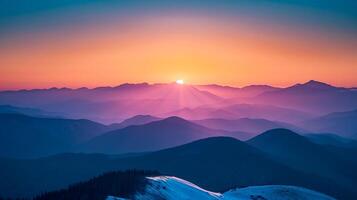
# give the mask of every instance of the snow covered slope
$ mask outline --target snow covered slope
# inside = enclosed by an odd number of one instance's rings
[[[292,186],[278,185],[268,185],[266,186],[256,186],[243,188],[239,189],[231,190],[223,194],[222,200],[330,200],[335,199],[328,196],[314,191],[299,187]]]
[[[320,193],[303,188],[291,186],[276,185],[268,186],[257,186],[231,190],[222,194],[208,191],[203,189],[192,183],[176,177],[164,176],[159,176],[157,177],[148,177],[149,181],[144,190],[144,191],[136,193],[133,200],[333,200],[334,198],[328,196]],[[107,200],[123,200],[125,199],[109,196],[108,196]]]
[[[214,193],[203,189],[185,180],[174,177],[162,176],[157,177],[148,177],[150,183],[146,187],[144,194],[138,194],[134,197],[139,200],[146,200],[161,199],[156,197],[161,197],[166,200],[177,199],[195,199],[199,200],[202,199],[207,200],[211,200],[220,199],[222,195],[218,193]]]

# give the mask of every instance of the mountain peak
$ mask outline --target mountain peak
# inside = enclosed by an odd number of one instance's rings
[[[302,86],[306,86],[312,88],[321,89],[325,89],[336,88],[328,84],[321,82],[313,80],[311,80],[303,84],[302,85]]]
[[[253,142],[260,141],[278,141],[276,140],[283,141],[291,141],[302,140],[306,139],[302,136],[288,129],[279,128],[277,129],[273,129],[266,131],[259,135],[249,140],[249,141]]]
[[[274,90],[272,89],[276,89],[278,88],[268,85],[247,85],[249,86],[245,86],[240,89],[246,90],[251,89],[265,89],[270,90],[268,89]]]
[[[149,84],[145,82],[141,83],[124,83],[114,87],[115,88],[123,88],[138,87],[144,87],[149,86]]]
[[[124,120],[121,123],[117,124],[113,124],[118,128],[124,128],[133,125],[141,125],[145,124],[159,120],[160,120],[160,118],[152,116],[153,115],[136,115],[132,117]]]
[[[143,115],[139,114],[141,115],[136,115],[130,118],[126,119],[127,120],[132,120],[147,119],[160,119],[151,115]]]
[[[170,116],[172,117],[165,118],[165,119],[152,122],[149,124],[153,124],[158,125],[158,124],[167,126],[172,127],[176,129],[185,128],[189,128],[200,129],[200,131],[207,130],[213,131],[215,133],[222,132],[212,129],[210,129],[206,127],[195,123],[180,117],[176,116]]]
[[[291,90],[289,89],[298,90],[307,90],[305,89],[312,90],[330,90],[341,89],[325,83],[314,80],[310,80],[310,81],[303,83],[299,83],[285,89]]]
[[[190,122],[180,117],[176,116],[170,116],[172,117],[168,117],[160,121],[161,122],[166,122],[181,123],[188,123]]]

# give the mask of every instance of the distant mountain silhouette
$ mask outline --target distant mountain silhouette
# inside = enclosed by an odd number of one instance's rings
[[[104,123],[115,123],[136,115],[152,115],[156,116],[161,113],[166,113],[178,109],[189,107],[195,107],[207,104],[215,104],[221,101],[222,98],[206,91],[202,91],[190,85],[179,85],[174,83],[164,84],[152,84],[142,83],[140,84],[125,84],[115,87],[100,87],[92,89],[85,88],[75,89],[64,88],[60,89],[57,88],[34,90],[4,91],[0,92],[0,104],[10,104],[15,106],[30,107],[34,107],[53,112],[59,112],[64,114],[64,117],[71,118],[84,118]]]
[[[89,152],[114,154],[136,152],[153,151],[184,144],[199,139],[220,135],[224,135],[225,131],[215,130],[198,125],[178,117],[170,117],[165,119],[142,125],[132,126],[106,133],[92,139],[82,147],[81,151]]]
[[[248,85],[250,86],[246,86],[242,88],[241,87],[241,92],[245,94],[246,97],[253,97],[257,95],[261,94],[265,92],[269,92],[274,91],[281,89],[281,88],[269,86],[270,85]]]
[[[344,159],[335,154],[323,145],[319,145],[310,141],[311,140],[286,129],[274,129],[263,133],[251,139],[247,142],[253,146],[268,154],[275,159],[292,168],[303,171],[307,173],[311,173],[334,180],[339,184],[349,186],[351,189],[357,182],[357,174],[353,168],[357,167],[354,162]]]
[[[344,88],[342,88],[334,87],[334,86],[321,82],[313,80],[311,80],[303,84],[297,84],[293,86],[288,88],[290,90],[297,90],[304,91],[309,89],[311,90],[315,90],[319,91],[324,90],[339,90]]]
[[[357,93],[356,89],[337,87],[317,81],[310,81],[303,84],[298,84],[285,88],[278,88],[266,85],[253,85],[241,88],[216,85],[181,85],[173,83],[161,84],[150,84],[146,83],[132,84],[124,84],[114,87],[100,87],[91,89],[85,88],[72,89],[66,88],[58,88],[11,91],[0,91],[0,104],[34,108],[38,108],[50,112],[61,113],[63,117],[72,118],[84,118],[108,124],[122,121],[136,115],[150,115],[164,117],[175,115],[190,119],[218,118],[235,119],[244,117],[253,118],[264,118],[269,120],[293,123],[332,112],[357,109]],[[228,111],[229,106],[240,105],[257,105],[262,104],[279,108],[264,117],[260,114],[252,115],[258,112],[252,110],[250,114]],[[196,111],[188,113],[192,109]]]
[[[227,86],[223,86],[215,84],[212,84],[208,85],[195,85],[194,87],[202,91],[206,91],[221,97],[228,98],[232,98],[237,96],[238,95],[239,95],[241,89],[236,87]]]
[[[149,84],[145,83],[135,84],[124,84],[114,87],[100,87],[92,89],[84,88],[75,89],[63,88],[57,88],[30,90],[8,91],[0,91],[0,104],[8,104],[23,107],[36,107],[50,112],[61,113],[68,118],[83,118],[108,123],[115,123],[136,115],[151,115],[165,117],[175,115],[190,119],[218,118],[235,119],[244,117],[255,118],[264,118],[269,120],[282,121],[293,123],[312,117],[310,113],[317,115],[344,110],[351,110],[357,108],[357,90],[346,88],[336,87],[317,81],[311,81],[285,88],[277,88],[265,85],[253,85],[241,88],[216,85],[180,85],[172,83],[166,84]],[[272,113],[270,118],[257,114],[251,117],[247,114],[234,112],[227,110],[230,105],[244,105],[263,104],[280,108]],[[194,109],[196,114],[187,112]]]
[[[299,110],[320,114],[339,111],[344,110],[349,110],[357,108],[357,91],[351,89],[339,87],[335,87],[328,84],[312,80],[303,84],[297,84],[293,86],[274,91],[264,93],[258,96],[251,101],[262,103],[293,108]]]
[[[257,134],[271,129],[280,128],[284,128],[291,129],[297,131],[302,131],[302,129],[290,124],[282,122],[274,121],[270,121],[265,119],[261,119],[243,118],[233,120],[225,119],[219,119],[215,118],[217,119],[208,119],[192,121],[195,123],[209,128],[230,131],[241,131],[253,133]]]
[[[203,106],[191,109],[186,108],[167,113],[163,115],[173,115],[182,117],[186,119],[193,120],[197,120],[213,118],[217,118],[234,120],[240,118],[257,118],[264,119],[272,121],[278,121],[290,123],[294,123],[302,121],[308,119],[313,118],[311,114],[292,109],[282,108],[282,107],[260,104],[238,104],[226,105],[225,104],[218,106]]]
[[[11,157],[35,157],[42,156],[69,151],[73,146],[86,141],[102,133],[110,130],[110,128],[98,123],[87,120],[76,120],[53,118],[44,118],[34,117],[18,114],[0,114],[0,156]]]
[[[200,106],[202,107],[192,108],[185,108],[172,111],[173,112],[164,113],[159,116],[177,116],[190,120],[198,120],[210,118],[218,118],[229,119],[233,119],[236,117],[234,113],[224,109],[213,107],[207,106]]]
[[[342,137],[341,136],[329,133],[317,133],[313,134],[307,134],[303,136],[305,136],[311,141],[318,144],[325,145],[330,145],[340,147],[350,148],[354,148],[357,149],[357,140],[352,139],[348,138]]]
[[[151,122],[160,120],[161,118],[156,117],[149,115],[136,115],[136,116],[129,118],[119,123],[114,125],[115,127],[119,129],[119,128],[123,128],[134,125],[141,125],[146,124]]]
[[[349,137],[357,139],[357,110],[351,110],[353,111],[341,112],[331,113],[327,115],[309,120],[302,123],[301,124],[302,126],[307,128],[308,129],[318,132],[327,132],[334,133],[338,134],[342,136]]]
[[[251,85],[240,88],[227,86],[223,86],[215,84],[210,84],[212,85],[197,85],[193,86],[200,90],[207,91],[218,96],[220,96],[226,98],[242,98],[253,97],[259,94],[270,91],[278,90],[279,88],[274,87],[266,85]]]
[[[334,154],[338,157],[348,161],[354,163],[355,166],[357,166],[357,141],[352,139],[346,138],[334,134],[330,134],[318,133],[316,134],[309,134],[305,135],[309,140],[317,144],[323,145],[328,151],[333,153]]]
[[[17,107],[10,105],[0,105],[0,113],[7,114],[5,113],[12,114],[10,113],[17,114],[22,114],[37,117],[58,117],[62,115],[59,113],[48,112],[40,109],[31,108],[23,107]]]
[[[176,176],[182,177],[210,190],[219,191],[224,191],[231,187],[236,186],[259,185],[270,183],[279,184],[286,184],[316,186],[323,186],[327,183],[321,183],[326,180],[317,177],[312,181],[307,174],[301,173],[278,163],[268,157],[258,150],[245,143],[235,139],[226,137],[215,137],[201,140],[177,147],[148,154],[144,156],[135,158],[133,157],[126,159],[128,168],[136,168],[140,165],[139,169],[156,169],[165,174],[172,174]]]
[[[200,140],[180,146],[147,154],[139,155],[108,156],[95,154],[64,154],[41,159],[31,160],[18,160],[0,159],[0,195],[5,196],[26,196],[37,194],[42,191],[46,191],[63,188],[70,184],[78,182],[100,174],[106,171],[129,169],[136,169],[157,170],[161,173],[181,177],[210,190],[217,191],[225,191],[233,187],[239,187],[253,185],[280,184],[293,185],[301,186],[323,192],[330,195],[344,199],[354,199],[350,197],[356,197],[352,190],[348,190],[334,183],[334,181],[311,174],[301,172],[290,168],[274,160],[267,155],[253,147],[236,139],[224,137],[217,137]]]

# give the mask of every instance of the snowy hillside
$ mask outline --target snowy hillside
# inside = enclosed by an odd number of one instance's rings
[[[203,189],[192,183],[176,177],[164,176],[159,176],[157,177],[148,177],[149,181],[144,190],[144,191],[136,193],[133,199],[136,200],[154,200],[158,199],[173,200],[193,200],[191,199],[200,200],[333,200],[334,198],[328,196],[320,193],[299,187],[278,185],[266,186],[257,186],[231,190],[222,194],[208,191]],[[125,199],[109,196],[106,200],[125,200]]]
[[[237,189],[229,191],[223,194],[222,200],[330,200],[335,199],[328,196],[311,190],[299,187],[292,186],[278,185],[269,185],[267,186],[255,186]]]

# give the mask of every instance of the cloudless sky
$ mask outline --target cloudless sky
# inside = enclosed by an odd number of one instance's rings
[[[69,0],[1,0],[0,5],[0,89],[63,87],[93,87],[107,85],[116,85],[126,82],[170,82],[181,79],[193,84],[204,84],[213,83],[238,86],[253,84],[268,84],[283,86],[314,79],[342,86],[357,86],[357,2],[352,0],[280,0],[192,1],[169,1]]]

